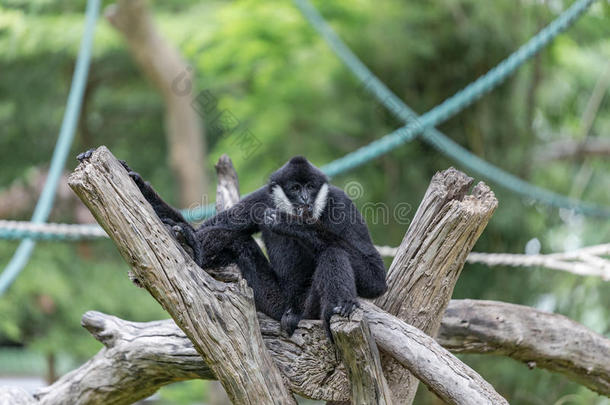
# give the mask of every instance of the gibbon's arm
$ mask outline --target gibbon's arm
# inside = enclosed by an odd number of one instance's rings
[[[121,160],[120,162],[127,171],[129,175],[138,187],[147,201],[150,203],[158,217],[165,223],[169,223],[171,225],[184,223],[190,226],[180,212],[165,202],[152,187],[149,182],[144,181],[140,174],[134,171],[128,166],[126,162]]]
[[[265,210],[272,204],[268,193],[268,187],[264,186],[247,195],[236,204],[227,210],[221,212],[205,221],[198,230],[203,228],[212,226],[218,228],[222,228],[243,235],[250,235],[259,231],[263,221]]]
[[[364,219],[361,214],[350,199],[344,194],[342,190],[338,189],[336,201],[341,201],[342,205],[346,206],[346,214],[348,219],[340,229],[345,238],[349,243],[351,251],[351,255],[355,257],[352,264],[355,274],[356,287],[359,296],[366,298],[375,298],[381,295],[387,290],[385,266],[379,253],[373,244],[368,228]]]
[[[319,254],[334,242],[338,242],[338,239],[327,230],[325,225],[318,221],[308,223],[301,217],[285,213],[272,208],[267,208],[264,213],[264,227],[277,234],[298,240],[304,246],[315,254]]]

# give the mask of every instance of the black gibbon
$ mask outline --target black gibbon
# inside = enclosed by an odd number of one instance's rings
[[[304,157],[296,156],[271,175],[268,184],[241,199],[237,204],[207,220],[199,228],[192,227],[179,212],[163,201],[150,185],[124,163],[125,168],[161,220],[169,226],[176,238],[198,265],[203,268],[236,263],[253,291],[257,309],[280,322],[283,330],[291,336],[301,319],[321,319],[330,338],[329,322],[333,314],[348,316],[358,305],[357,297],[376,298],[387,290],[384,264],[372,242],[365,221],[349,197],[340,189],[329,184],[327,177]],[[269,259],[263,253],[251,235],[260,231]],[[77,156],[81,160],[91,157],[91,150]]]

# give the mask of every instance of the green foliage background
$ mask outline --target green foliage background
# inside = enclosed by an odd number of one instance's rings
[[[399,124],[372,98],[362,94],[359,85],[304,20],[290,1],[156,1],[152,7],[161,31],[178,46],[197,73],[196,91],[209,90],[219,100],[218,111],[229,110],[263,145],[249,158],[236,148],[234,135],[218,132],[207,116],[208,171],[213,174],[213,164],[222,153],[230,154],[238,170],[243,193],[259,187],[273,170],[294,154],[304,154],[316,164],[324,164],[395,129]],[[370,1],[358,0],[314,3],[361,59],[394,91],[418,112],[426,111],[495,65],[556,15],[568,2],[432,0],[426,2],[389,0]],[[540,186],[610,206],[607,158],[587,159],[594,173],[580,194],[573,185],[584,161],[579,159],[541,164],[538,152],[555,139],[580,138],[582,113],[601,74],[610,66],[610,28],[607,2],[599,2],[572,29],[500,87],[439,129],[478,155]],[[82,30],[85,0],[0,0],[0,192],[16,181],[26,181],[34,168],[47,165],[56,139]],[[79,325],[80,316],[90,308],[134,320],[151,320],[167,316],[147,293],[133,287],[126,276],[127,268],[109,241],[74,243],[40,243],[21,277],[0,301],[0,344],[23,346],[31,351],[67,355],[78,363],[100,348]],[[103,143],[141,173],[171,202],[176,192],[167,163],[161,98],[137,70],[120,36],[102,19],[98,24],[89,83],[73,154]],[[455,289],[454,297],[492,299],[535,306],[564,314],[610,337],[610,286],[598,279],[578,277],[543,269],[495,268],[467,265]],[[521,253],[529,239],[538,238],[545,252],[607,242],[610,230],[607,221],[573,216],[526,201],[492,185],[501,204],[474,250]],[[426,145],[416,141],[334,180],[338,186],[357,180],[366,192],[356,203],[383,202],[391,208],[402,202],[410,203],[413,215],[433,173],[454,164]],[[504,359],[485,356],[463,357],[514,404],[608,404],[602,398],[559,376]],[[407,226],[392,222],[369,224],[376,244],[398,245]],[[590,135],[604,137],[610,128],[610,102],[604,98]],[[7,263],[18,243],[0,240],[0,267]],[[170,403],[186,403],[198,395],[179,394],[168,393]],[[439,403],[422,388],[417,404]],[[55,213],[51,221],[74,221],[69,215]]]

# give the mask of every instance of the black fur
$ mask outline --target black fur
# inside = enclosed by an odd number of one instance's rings
[[[385,270],[381,257],[373,245],[366,224],[354,204],[342,190],[329,184],[325,208],[315,216],[315,200],[323,184],[327,183],[327,177],[303,157],[295,157],[270,176],[269,184],[242,198],[239,203],[204,222],[198,229],[194,229],[179,212],[164,202],[148,183],[124,163],[126,169],[162,221],[169,226],[178,241],[202,268],[232,263],[237,263],[243,275],[253,290],[257,309],[281,322],[281,328],[291,335],[302,318],[322,319],[330,339],[329,321],[333,314],[348,316],[358,305],[357,297],[374,298],[386,292]],[[273,191],[276,186],[281,187],[294,209],[289,214],[275,205]],[[262,237],[268,253],[268,261],[252,237],[258,231],[262,231]],[[78,156],[79,160],[88,158],[91,154],[86,152]]]

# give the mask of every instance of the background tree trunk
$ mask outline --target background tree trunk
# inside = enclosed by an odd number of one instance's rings
[[[106,10],[105,14],[110,23],[123,35],[136,62],[140,68],[162,94],[165,102],[166,112],[165,116],[170,165],[180,189],[180,203],[182,207],[189,207],[195,204],[207,203],[208,179],[205,164],[206,149],[204,132],[198,113],[192,106],[193,96],[192,91],[194,84],[192,68],[187,65],[180,55],[177,49],[170,45],[162,36],[155,25],[145,0],[119,0],[116,4],[109,6]]]

